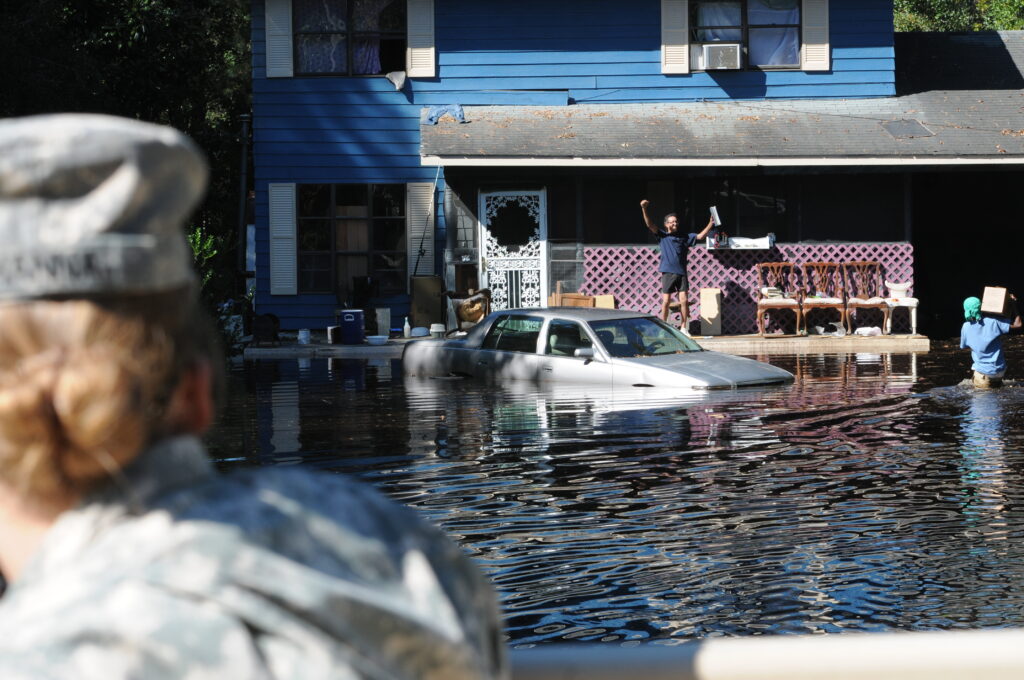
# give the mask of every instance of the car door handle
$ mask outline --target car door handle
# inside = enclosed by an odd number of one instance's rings
[[[544,365],[543,370],[547,372],[552,372],[552,370],[553,370],[551,366],[545,366]]]

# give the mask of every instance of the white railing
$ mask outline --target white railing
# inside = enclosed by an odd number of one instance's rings
[[[629,648],[596,644],[562,644],[511,651],[512,680],[979,680],[1024,679],[1024,628],[942,632],[856,633],[823,635],[714,638],[671,647],[647,645]]]

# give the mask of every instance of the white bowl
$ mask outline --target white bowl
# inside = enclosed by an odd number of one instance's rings
[[[885,281],[885,285],[888,290],[891,297],[906,297],[908,291],[912,284],[911,282],[898,283]]]
[[[366,339],[368,344],[377,346],[386,344],[388,340],[388,336],[384,335],[370,335],[366,337]]]

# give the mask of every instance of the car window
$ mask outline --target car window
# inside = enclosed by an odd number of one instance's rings
[[[625,358],[671,354],[684,352],[703,351],[699,345],[676,329],[660,320],[652,317],[636,317],[630,318],[591,322],[590,325],[600,342],[611,356]]]
[[[592,342],[582,327],[576,322],[566,320],[556,319],[548,323],[547,337],[544,347],[544,354],[573,357],[576,349],[592,347]]]
[[[498,317],[492,325],[482,343],[482,348],[502,351],[523,352],[535,353],[542,323],[541,318],[523,315],[504,315]]]

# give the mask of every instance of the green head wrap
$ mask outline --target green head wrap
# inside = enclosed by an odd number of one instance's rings
[[[981,319],[981,302],[979,298],[975,297],[968,297],[963,301],[964,315],[965,320],[970,321],[975,321]]]

